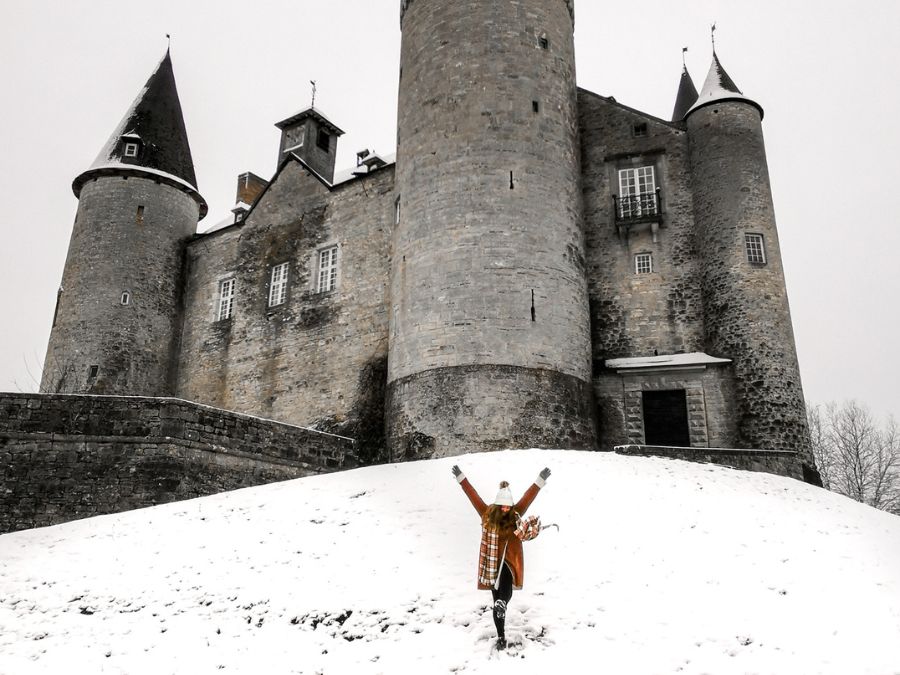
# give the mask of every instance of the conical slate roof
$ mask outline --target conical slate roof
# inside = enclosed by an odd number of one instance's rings
[[[725,101],[743,101],[757,108],[763,117],[763,109],[759,104],[743,95],[735,83],[722,66],[714,50],[712,63],[705,82],[697,100],[684,115],[685,118],[699,108],[715,103]]]
[[[168,50],[89,169],[75,180],[73,187],[77,197],[84,182],[98,174],[108,174],[120,170],[150,173],[165,178],[192,191],[197,192],[195,172],[180,102],[177,91],[170,54]],[[140,150],[136,157],[124,157],[125,144],[122,140],[139,141]]]
[[[698,100],[699,96],[693,81],[685,65],[680,80],[677,96],[672,116],[672,122],[678,122],[684,119],[687,112],[694,104]]]

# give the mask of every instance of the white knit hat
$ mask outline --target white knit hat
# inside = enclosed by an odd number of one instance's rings
[[[509,483],[503,480],[500,484],[500,488],[494,501],[494,505],[507,506],[513,507],[515,502],[514,502],[512,494],[509,488]]]

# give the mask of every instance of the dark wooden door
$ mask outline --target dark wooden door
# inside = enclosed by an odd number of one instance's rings
[[[663,391],[643,391],[643,414],[646,445],[686,447],[690,447],[690,441],[686,395],[685,390],[667,390]]]

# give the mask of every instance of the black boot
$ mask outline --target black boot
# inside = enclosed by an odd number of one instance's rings
[[[502,650],[506,648],[505,629],[506,602],[499,599],[495,601],[493,608],[493,617],[498,636],[497,645],[497,650]]]

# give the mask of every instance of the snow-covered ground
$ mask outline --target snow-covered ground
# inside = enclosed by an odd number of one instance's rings
[[[385,466],[299,480],[0,537],[0,674],[73,673],[145,675],[235,673],[275,675],[285,673],[601,673],[646,675],[655,673],[897,675],[900,671],[900,519],[790,479],[670,460],[532,449]],[[450,473],[458,462],[486,500],[491,501],[502,478],[520,495],[545,464],[554,472],[530,512],[560,526],[525,544],[526,587],[512,596],[507,636],[522,644],[508,653],[494,654],[489,594],[474,587],[480,525],[477,516]]]

